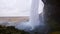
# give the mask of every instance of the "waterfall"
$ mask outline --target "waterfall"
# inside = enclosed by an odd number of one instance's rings
[[[15,26],[15,28],[22,30],[28,31],[32,31],[33,30],[38,26],[40,25],[39,16],[38,12],[39,4],[39,0],[32,0],[32,2],[30,14],[30,18],[29,22],[23,22]]]
[[[38,10],[39,4],[39,0],[32,0],[31,10],[30,14],[31,12],[30,19],[31,23],[35,25],[38,25],[39,23],[39,17]]]

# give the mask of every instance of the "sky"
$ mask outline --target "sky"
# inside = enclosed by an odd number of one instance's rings
[[[32,2],[32,0],[0,0],[0,17],[13,16],[29,16],[30,14],[30,10]],[[43,11],[43,7],[44,5],[41,0],[39,2],[39,12],[37,13],[41,13]]]

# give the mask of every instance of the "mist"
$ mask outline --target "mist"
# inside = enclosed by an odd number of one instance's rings
[[[42,17],[43,15],[41,14],[41,17],[39,17],[39,8],[41,10],[40,13],[43,13],[43,9],[42,10],[40,8],[41,7],[40,5],[43,5],[42,8],[43,8],[44,5],[43,2],[41,0],[32,0],[32,3],[31,3],[31,10],[30,10],[30,20],[27,22],[18,23],[18,25],[15,26],[15,28],[19,29],[19,30],[24,30],[24,31],[32,31],[36,29],[36,27],[39,27],[39,26],[44,26],[44,23],[43,23],[43,17]],[[40,2],[42,3],[40,4]],[[42,19],[39,18],[42,18]],[[40,20],[42,20],[40,21]],[[38,28],[39,29],[39,28]],[[43,29],[43,28],[42,29]]]

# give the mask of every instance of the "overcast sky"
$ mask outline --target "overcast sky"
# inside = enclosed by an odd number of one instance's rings
[[[31,1],[32,0],[0,0],[0,17],[5,16],[29,16],[30,14]],[[39,13],[41,13],[43,8],[43,4],[42,1],[40,1],[39,6]]]

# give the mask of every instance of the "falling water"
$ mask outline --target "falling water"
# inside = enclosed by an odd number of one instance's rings
[[[38,10],[39,4],[39,0],[32,0],[31,11],[30,20],[32,24],[37,25],[39,24],[39,17]]]
[[[31,12],[30,17],[30,18],[29,22],[23,22],[15,26],[15,28],[22,30],[28,31],[32,31],[33,30],[38,26],[40,25],[39,15],[38,12],[39,4],[39,0],[32,0],[31,10],[30,14]]]

